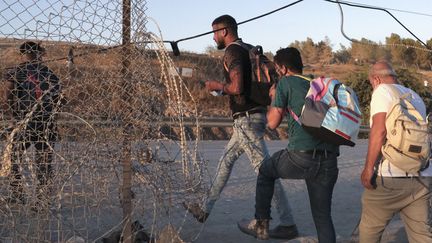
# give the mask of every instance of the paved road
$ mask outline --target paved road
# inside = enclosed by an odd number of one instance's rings
[[[255,185],[256,177],[246,156],[244,154],[237,162],[229,181],[207,222],[203,226],[190,217],[186,217],[188,226],[183,233],[183,239],[189,241],[194,240],[200,243],[239,242],[258,242],[253,238],[243,234],[237,228],[236,222],[242,218],[249,218],[253,217],[254,207]],[[367,148],[367,140],[360,140],[354,148],[342,146],[339,161],[340,174],[335,189],[333,199],[333,218],[339,242],[350,242],[351,234],[355,229],[359,219],[361,207],[360,199],[363,188],[360,183],[359,178],[362,169],[363,161]],[[284,180],[284,186],[292,207],[295,220],[302,237],[288,242],[317,242],[315,229],[312,220],[305,183],[300,180]],[[200,150],[203,154],[204,158],[209,160],[210,174],[214,175],[218,159],[227,141],[202,141]],[[405,234],[399,219],[394,219],[386,231],[382,242],[407,242]],[[287,145],[287,141],[267,141],[271,154]],[[271,227],[278,224],[278,217],[274,212]],[[280,240],[271,240],[268,242],[287,242]]]

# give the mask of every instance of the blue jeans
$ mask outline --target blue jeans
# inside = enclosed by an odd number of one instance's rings
[[[335,232],[331,214],[331,203],[333,190],[338,176],[337,159],[337,155],[333,153],[316,155],[302,152],[289,151],[285,149],[277,152],[270,158],[264,161],[260,167],[257,181],[256,194],[256,204],[255,219],[270,219],[271,200],[273,196],[273,189],[275,184],[275,180],[279,178],[288,179],[305,179],[308,191],[310,204],[313,218],[320,243],[335,242],[336,240]]]
[[[220,160],[215,178],[210,189],[209,195],[203,209],[205,212],[210,213],[215,203],[218,199],[228,180],[232,171],[235,162],[245,151],[256,173],[260,165],[265,159],[269,158],[269,154],[263,137],[265,132],[266,116],[264,113],[256,113],[245,117],[241,117],[234,120],[233,130],[233,134]],[[278,179],[274,187],[274,202],[280,217],[280,224],[286,226],[293,225],[294,221],[291,212],[291,208],[281,183]]]

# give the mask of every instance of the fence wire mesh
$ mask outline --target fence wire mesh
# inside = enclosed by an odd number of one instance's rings
[[[28,1],[12,1],[0,0],[0,53],[2,108],[0,190],[0,242],[100,242],[111,239],[118,241],[120,236],[133,242],[146,242],[160,239],[161,232],[172,231],[174,236],[185,228],[186,212],[179,204],[186,200],[200,200],[207,189],[205,163],[199,155],[198,136],[192,136],[185,130],[184,117],[195,118],[194,131],[199,133],[196,103],[179,75],[173,71],[174,64],[159,37],[147,31],[146,0],[123,1],[93,0],[56,1],[52,0]],[[176,131],[177,136],[168,136],[166,131]],[[171,122],[166,124],[167,116]]]

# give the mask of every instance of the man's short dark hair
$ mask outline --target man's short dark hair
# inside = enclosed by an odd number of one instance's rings
[[[212,23],[212,25],[216,25],[220,24],[224,25],[227,29],[231,30],[235,33],[237,33],[237,23],[235,19],[232,16],[228,15],[224,15],[217,17]]]
[[[20,53],[24,55],[25,54],[39,54],[44,52],[45,50],[44,48],[40,46],[41,45],[32,41],[27,41],[20,45],[19,49]]]
[[[285,48],[279,49],[274,57],[274,62],[279,65],[282,65],[294,71],[299,72],[301,73],[303,69],[303,65],[302,60],[300,53],[296,48],[292,47],[289,47]]]

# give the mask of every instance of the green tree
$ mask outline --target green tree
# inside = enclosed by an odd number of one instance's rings
[[[317,62],[318,60],[318,55],[319,55],[317,46],[315,44],[312,39],[308,37],[305,41],[300,41],[302,42],[296,41],[288,46],[293,47],[294,47],[298,49],[301,53],[302,59],[304,64],[313,64]]]
[[[414,50],[416,54],[416,57],[415,64],[418,70],[419,69],[428,69],[430,65],[429,56],[429,52],[424,50],[424,46],[423,46],[418,42],[416,42],[416,46],[420,48]]]
[[[349,75],[345,83],[353,89],[356,93],[359,100],[363,118],[363,124],[369,124],[369,117],[370,113],[369,108],[373,90],[369,82],[368,74],[368,70],[364,69],[366,70]],[[395,70],[398,77],[398,81],[404,86],[409,88],[415,91],[423,100],[425,104],[428,111],[431,111],[432,107],[432,103],[431,88],[423,86],[422,80],[425,78],[421,74],[417,73],[405,68],[400,68]]]
[[[419,48],[414,50],[416,54],[416,63],[415,63],[418,69],[432,70],[432,52],[424,49],[426,49],[426,47],[424,45],[417,41],[415,45]],[[432,38],[426,42],[427,46],[431,49],[432,49]]]
[[[387,49],[391,54],[393,64],[398,65],[402,65],[405,69],[415,65],[419,69],[427,69],[432,68],[432,55],[430,51],[424,49],[428,49],[422,44],[418,41],[408,38],[401,38],[399,35],[392,33],[391,36],[386,38]],[[428,46],[432,49],[432,39],[426,42]]]
[[[429,52],[428,53],[427,61],[429,65],[429,70],[432,71],[432,51]],[[432,38],[430,39],[426,42],[426,43],[430,51],[431,50],[432,50]]]
[[[301,50],[301,45],[302,45],[300,41],[296,40],[292,43],[288,45],[290,46],[288,47],[293,47],[299,50]]]
[[[385,42],[391,55],[391,59],[393,64],[395,65],[397,64],[402,65],[404,61],[403,58],[404,47],[399,45],[402,43],[400,36],[394,33],[393,33],[390,35],[391,36],[386,38],[386,42]]]
[[[305,63],[310,64],[316,63],[316,62],[318,58],[318,52],[316,47],[315,44],[312,39],[308,37],[305,41],[301,43],[301,47],[302,58],[303,58]]]
[[[351,58],[351,50],[346,48],[345,46],[341,44],[340,47],[340,49],[334,53],[334,62],[341,64],[345,64],[349,62]]]
[[[377,55],[376,57],[377,51],[377,44],[374,42],[370,40],[363,38],[359,41],[352,42],[351,47],[351,54],[354,61],[361,64],[364,63],[369,63],[373,62],[377,60]]]
[[[380,43],[375,47],[374,52],[374,57],[376,61],[383,60],[391,61],[391,54],[387,47],[381,43]]]
[[[318,53],[318,59],[315,61],[317,61],[322,65],[327,65],[331,63],[333,59],[333,54],[330,39],[326,36],[324,41],[317,42],[316,49]]]
[[[402,38],[402,44],[407,46],[403,49],[403,57],[402,55],[404,66],[406,67],[414,65],[416,61],[416,57],[417,59],[415,48],[412,47],[415,46],[416,46],[416,42],[412,39],[408,38],[404,38],[403,40]]]
[[[363,71],[350,74],[346,80],[345,84],[351,87],[356,93],[359,100],[360,107],[362,112],[362,124],[368,124],[369,122],[369,115],[370,103],[372,92],[372,87],[369,82],[368,77],[368,72],[367,70],[363,70]]]
[[[425,87],[423,84],[422,80],[424,80],[424,78],[421,74],[411,71],[408,69],[397,69],[396,72],[398,76],[398,81],[403,85],[411,89],[417,93],[419,94],[419,95],[423,100],[426,106],[428,111],[430,111],[432,107],[432,100],[431,91],[430,87]]]
[[[356,93],[359,99],[360,106],[362,110],[362,116],[363,124],[369,124],[370,108],[370,102],[373,90],[368,79],[368,70],[364,69],[366,70],[349,75],[345,83],[353,89]],[[432,107],[432,103],[431,88],[423,86],[422,81],[425,78],[420,74],[404,68],[400,68],[395,70],[398,77],[398,81],[403,85],[411,89],[417,93],[423,100],[428,110],[431,111]]]

